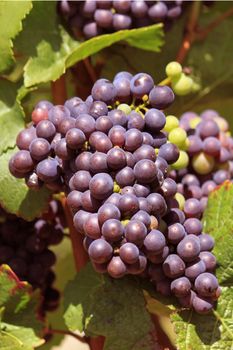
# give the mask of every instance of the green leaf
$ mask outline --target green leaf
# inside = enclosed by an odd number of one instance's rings
[[[204,214],[203,220],[204,226],[204,232],[211,234],[215,240],[215,247],[213,252],[216,256],[219,266],[217,270],[217,274],[220,284],[231,284],[233,281],[233,234],[232,230],[233,224],[233,184],[227,181],[216,190],[212,192],[209,198],[208,202],[208,206]]]
[[[0,128],[1,132],[0,147],[0,155],[9,148],[13,148],[15,146],[16,140],[17,135],[24,126],[24,114],[21,106],[17,100],[17,87],[16,85],[5,80],[0,80]]]
[[[0,4],[0,50],[1,54],[0,57],[0,72],[4,71],[10,67],[14,62],[12,46],[13,47],[12,39],[22,30],[22,21],[30,11],[32,7],[32,2],[28,0],[28,1],[20,1],[20,5],[18,1],[1,1]]]
[[[123,40],[132,46],[145,50],[149,51],[158,52],[163,44],[163,37],[162,26],[163,25],[159,24],[154,25],[137,29],[127,30],[118,31],[112,34],[108,34],[99,36],[86,41],[81,44],[68,58],[66,64],[68,68],[73,65],[77,62],[107,47],[112,45],[117,42]]]
[[[11,175],[8,168],[8,164],[11,157],[17,150],[16,148],[3,153],[0,157],[0,202],[1,206],[7,211],[15,214],[22,217],[26,220],[32,220],[40,215],[47,207],[48,202],[51,192],[44,187],[38,191],[29,190],[25,183],[23,179],[17,179]]]
[[[1,323],[0,326],[0,339],[1,349],[8,350],[34,350],[34,348],[39,346],[43,344],[44,340],[39,338],[34,332],[33,329],[29,328],[21,327],[16,326],[5,323]]]
[[[67,326],[72,330],[77,329],[84,330],[87,335],[95,336],[100,335],[106,336],[104,350],[151,350],[155,348],[157,343],[153,336],[154,327],[145,306],[145,302],[142,290],[137,280],[129,278],[125,278],[121,280],[115,280],[103,275],[96,274],[90,264],[77,275],[75,280],[68,284],[64,294],[66,311],[64,316]]]
[[[15,45],[19,52],[30,57],[24,68],[24,78],[25,86],[29,87],[40,83],[58,79],[64,73],[66,69],[81,60],[119,41],[124,40],[133,46],[152,51],[157,52],[163,43],[162,36],[163,36],[162,25],[158,24],[148,27],[138,29],[119,31],[115,33],[100,36],[91,39],[84,42],[80,42],[72,38],[59,23],[56,13],[56,2],[45,2],[39,1],[34,3],[33,9],[24,22],[24,29],[15,41]],[[40,31],[36,30],[40,27]]]
[[[233,347],[233,319],[232,315],[233,303],[233,288],[224,287],[216,309],[214,312],[204,316],[203,315],[199,315],[192,310],[182,311],[172,314],[171,318],[174,325],[177,336],[177,350],[231,350]]]

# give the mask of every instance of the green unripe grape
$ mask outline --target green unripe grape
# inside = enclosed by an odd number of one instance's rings
[[[118,185],[116,181],[114,181],[114,185],[113,192],[119,193],[121,189],[119,185]]]
[[[176,119],[176,117],[172,115],[168,115],[166,118],[166,123],[164,127],[164,131],[168,132],[168,133],[172,130],[178,127],[179,127],[179,121],[177,117]]]
[[[180,154],[178,160],[176,162],[171,165],[172,169],[179,170],[183,169],[187,167],[189,163],[189,159],[188,154],[184,151],[180,150]]]
[[[193,93],[200,91],[201,87],[201,85],[199,83],[195,82],[193,82],[192,88],[192,92],[195,92]]]
[[[192,160],[192,164],[193,168],[196,172],[197,173],[203,175],[209,174],[213,169],[215,164],[214,158],[213,157],[208,155],[203,152],[200,152],[200,153],[194,156]]]
[[[179,209],[182,210],[183,210],[185,202],[185,197],[180,193],[178,192],[174,195],[176,196],[174,196],[177,201],[179,205]]]
[[[168,64],[165,69],[166,73],[168,77],[172,77],[180,75],[182,72],[182,66],[177,62],[173,61],[169,63]]]
[[[185,130],[179,127],[176,128],[172,130],[171,131],[168,136],[168,140],[172,143],[176,145],[180,148],[184,148],[183,147],[181,147],[185,145],[185,141],[187,137],[187,134]]]
[[[121,104],[116,108],[122,111],[127,115],[132,111],[129,105],[127,104]]]
[[[202,120],[200,117],[196,117],[190,120],[190,127],[193,129],[195,129],[197,126]]]
[[[189,94],[192,90],[193,80],[189,77],[182,73],[180,77],[176,78],[175,77],[172,81],[172,87],[174,92],[178,95],[183,96]]]

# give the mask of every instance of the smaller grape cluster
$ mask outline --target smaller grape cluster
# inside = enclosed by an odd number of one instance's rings
[[[10,266],[19,279],[30,283],[34,289],[39,288],[41,292],[42,300],[39,311],[41,316],[47,311],[51,311],[58,306],[60,294],[53,286],[55,279],[55,275],[52,269],[56,261],[56,257],[52,250],[49,249],[49,246],[59,244],[63,238],[63,227],[58,214],[58,203],[53,200],[50,204],[48,214],[50,220],[40,219],[30,222],[28,222],[12,214],[8,214],[2,209],[0,209],[0,264],[6,264]]]
[[[187,151],[189,156],[190,162],[188,167],[180,171],[171,173],[172,178],[178,183],[178,192],[182,194],[186,200],[184,210],[188,207],[198,210],[204,211],[207,204],[209,194],[218,186],[227,180],[231,181],[233,174],[233,139],[230,135],[228,122],[214,110],[205,110],[200,116],[193,112],[187,112],[181,116],[180,123],[180,127],[188,133],[187,146]]]
[[[65,20],[75,33],[80,32],[87,39],[100,35],[126,29],[143,27],[154,24],[154,23],[163,22],[169,26],[171,22],[180,16],[182,12],[182,0],[170,1],[118,0],[114,1],[106,0],[96,0],[74,1],[62,0],[58,2],[58,10]]]

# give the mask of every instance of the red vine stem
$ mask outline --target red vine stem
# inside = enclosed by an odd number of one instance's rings
[[[186,33],[184,37],[183,41],[177,55],[176,61],[180,63],[182,63],[185,59],[190,48],[194,40],[194,32],[197,25],[199,14],[200,13],[201,1],[194,1],[192,5],[190,15],[187,22],[186,29]]]
[[[202,40],[205,39],[208,34],[212,31],[226,19],[233,15],[233,7],[232,7],[227,11],[225,12],[210,23],[207,27],[202,29],[198,31],[197,30],[197,35],[198,39]]]
[[[53,99],[53,103],[58,105],[60,104],[64,104],[67,98],[66,88],[66,84],[65,75],[62,75],[60,78],[53,82],[51,82],[51,90]]]
[[[87,72],[92,81],[92,83],[96,83],[95,82],[97,79],[96,73],[91,63],[89,58],[85,58],[83,61]]]
[[[67,330],[53,329],[47,329],[46,332],[48,334],[55,334],[68,335],[73,337],[79,341],[83,343],[88,343],[88,338],[84,336],[84,337],[81,336],[72,332]]]
[[[88,256],[83,246],[83,239],[81,235],[76,230],[73,224],[73,219],[70,210],[67,205],[66,199],[65,196],[62,200],[62,203],[67,222],[69,228],[71,241],[72,242],[73,254],[75,262],[75,264],[77,272],[78,272],[85,266],[88,261]]]
[[[194,42],[199,40],[203,40],[218,26],[226,19],[233,15],[233,7],[228,10],[219,16],[203,29],[198,29],[198,19],[200,11],[201,5],[201,1],[194,1],[191,10],[190,16],[189,16],[186,28],[186,33],[183,40],[180,48],[176,58],[176,62],[183,63],[191,47]]]

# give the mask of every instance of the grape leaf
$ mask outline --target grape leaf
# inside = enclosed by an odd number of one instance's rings
[[[17,87],[16,85],[5,80],[0,80],[0,128],[1,132],[0,147],[0,155],[9,148],[14,148],[15,144],[16,137],[19,132],[24,126],[24,115],[23,110],[16,98],[17,94]]]
[[[102,35],[83,42],[78,41],[73,39],[59,23],[56,13],[56,2],[35,2],[31,12],[24,22],[24,29],[16,39],[15,44],[18,51],[22,54],[29,56],[29,59],[24,68],[24,79],[26,88],[40,83],[58,79],[65,71],[69,67],[81,60],[107,47],[120,40],[125,40],[131,45],[147,50],[154,51],[158,51],[163,43],[162,36],[163,36],[162,27],[160,24],[138,29],[119,31],[112,34]],[[36,30],[40,27],[40,31]]]
[[[8,168],[8,164],[11,157],[17,150],[15,147],[13,150],[9,150],[0,156],[0,170],[1,168],[0,177],[0,205],[7,211],[15,214],[22,217],[26,220],[32,220],[40,215],[47,207],[48,202],[51,192],[44,187],[38,191],[29,190],[25,183],[23,179],[17,179],[11,175]]]
[[[42,323],[37,320],[36,315],[36,307],[38,303],[38,295],[31,293],[31,288],[27,282],[21,282],[10,268],[6,265],[0,265],[0,304],[2,312],[1,311],[0,328],[0,339],[1,349],[23,349],[30,350],[44,343],[44,340],[39,338],[36,333],[42,330]]]
[[[163,25],[159,24],[154,25],[137,29],[126,30],[118,31],[112,34],[107,34],[96,37],[82,43],[80,45],[68,58],[66,64],[68,68],[73,65],[77,62],[119,41],[123,40],[132,46],[145,50],[156,52],[160,51],[160,47],[162,46],[163,42],[162,38],[163,38],[162,26]]]
[[[171,318],[177,335],[176,344],[178,350],[231,350],[233,347],[233,319],[232,315],[233,305],[233,287],[223,287],[221,296],[218,302],[216,310],[214,312],[204,316],[198,314],[191,310],[183,310],[172,314]]]
[[[219,266],[217,270],[217,274],[219,281],[222,285],[232,284],[233,280],[233,233],[232,229],[233,225],[233,184],[227,181],[216,190],[212,192],[209,198],[208,202],[208,206],[204,214],[203,220],[204,226],[204,232],[211,234],[215,240],[215,245],[213,253],[216,255]]]
[[[32,328],[21,327],[5,323],[0,323],[0,339],[1,349],[8,350],[33,350],[44,343],[44,340],[37,337]]]
[[[232,63],[233,49],[232,39],[233,33],[233,21],[231,16],[223,21],[210,32],[204,40],[194,43],[191,48],[186,63],[194,69],[200,77],[204,87],[208,86],[225,75],[225,80],[229,82],[233,77],[232,73],[233,73]],[[213,9],[211,11],[203,12],[199,18],[199,26],[204,28],[221,14],[221,12]]]
[[[106,276],[97,274],[89,264],[77,276],[73,281],[68,284],[64,294],[65,302],[65,310],[64,318],[69,329],[73,330],[78,328],[80,331],[84,330],[87,335],[95,336],[100,335],[106,336],[104,350],[150,350],[158,348],[157,340],[153,337],[154,327],[145,306],[145,302],[142,291],[136,279],[126,278],[119,280],[114,280]]]
[[[1,1],[0,4],[0,53],[1,51],[0,59],[0,72],[4,71],[10,67],[14,62],[12,46],[13,47],[12,39],[22,30],[22,21],[30,11],[32,7],[32,1],[28,0],[29,1],[21,1],[19,6],[19,1]]]

